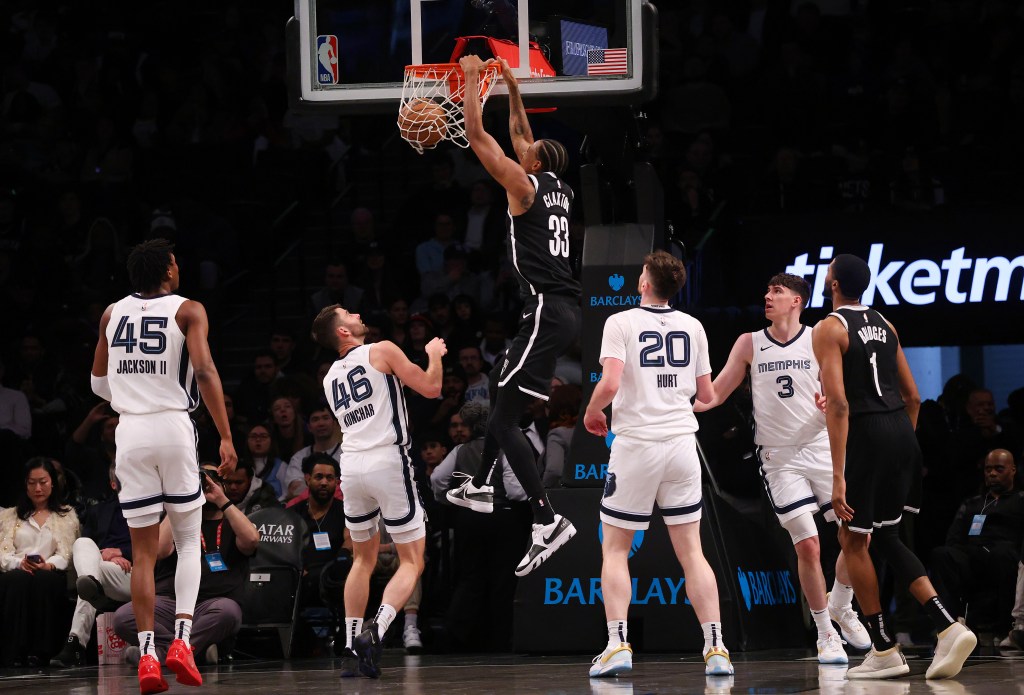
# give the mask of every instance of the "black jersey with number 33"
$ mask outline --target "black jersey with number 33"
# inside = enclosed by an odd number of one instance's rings
[[[892,412],[903,409],[905,405],[899,387],[897,356],[899,344],[898,339],[886,320],[875,310],[863,306],[841,307],[829,315],[839,317],[847,328],[849,336],[849,346],[843,357],[843,378],[851,415]]]
[[[506,221],[508,252],[516,272],[521,291],[524,297],[547,293],[578,298],[580,294],[580,285],[573,277],[570,263],[569,224],[574,195],[572,189],[552,172],[528,175],[536,190],[535,199],[529,209],[517,217],[508,212]]]

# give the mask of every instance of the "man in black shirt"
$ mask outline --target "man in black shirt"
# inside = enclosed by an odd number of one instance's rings
[[[931,575],[939,594],[953,616],[962,615],[963,600],[969,592],[985,587],[990,590],[995,600],[995,610],[999,620],[1006,620],[1013,606],[1018,565],[1024,533],[1024,491],[1015,488],[1014,481],[1016,470],[1013,455],[1005,449],[997,449],[988,453],[984,463],[985,494],[967,498],[960,507],[948,532],[945,545],[934,548],[931,557]],[[1009,624],[995,630],[1000,636],[1008,631]]]
[[[812,337],[827,403],[826,419],[833,464],[832,509],[841,521],[840,540],[856,595],[874,647],[861,665],[847,671],[850,679],[888,678],[909,673],[909,666],[885,628],[875,570],[868,551],[869,538],[932,620],[939,638],[926,678],[947,678],[956,675],[978,642],[973,633],[953,619],[942,604],[921,563],[897,535],[903,512],[918,506],[909,495],[921,462],[921,451],[914,432],[920,404],[917,388],[894,328],[879,313],[859,303],[872,278],[868,264],[856,256],[841,254],[831,262],[825,280],[826,293],[835,310],[815,326]]]
[[[528,405],[536,398],[547,400],[556,359],[574,342],[580,326],[580,286],[573,276],[570,261],[569,232],[574,192],[561,178],[569,162],[565,146],[551,139],[534,140],[516,81],[507,63],[501,60],[502,75],[509,92],[511,140],[518,162],[506,157],[497,141],[483,129],[481,99],[470,97],[464,101],[466,130],[470,146],[488,172],[505,188],[508,201],[507,244],[524,303],[518,332],[496,376],[496,388],[491,388],[493,402],[481,467],[475,477],[446,495],[451,503],[485,513],[493,512],[493,487],[489,485],[499,446],[527,494],[534,515],[532,541],[514,573],[521,577],[531,572],[576,534],[571,521],[551,510],[529,442],[518,424]],[[472,54],[459,61],[466,77],[466,95],[479,95],[480,70],[486,65]]]
[[[233,472],[224,477],[223,484],[226,496],[235,505],[247,516],[263,508],[280,506],[274,489],[260,478],[254,476],[253,465],[248,456],[240,458]]]
[[[217,663],[216,646],[236,635],[241,625],[242,617],[239,601],[248,577],[249,559],[256,551],[260,538],[257,528],[226,496],[215,464],[205,463],[200,465],[206,502],[202,508],[200,585],[189,640],[195,651],[209,663]],[[158,562],[154,571],[156,591],[155,616],[156,646],[161,663],[169,643],[175,638],[175,572],[177,561],[170,525],[166,516],[159,528]],[[138,641],[136,624],[132,604],[128,603],[117,610],[114,617],[115,632],[130,644],[136,645]]]

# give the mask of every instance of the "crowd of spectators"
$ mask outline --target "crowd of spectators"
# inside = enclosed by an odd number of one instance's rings
[[[416,606],[455,647],[476,644],[480,625],[459,625],[459,602],[487,600],[497,627],[487,632],[494,649],[509,646],[508,586],[499,585],[488,598],[466,593],[509,557],[471,567],[457,549],[486,531],[433,502],[432,473],[473,470],[472,454],[493,385],[489,378],[514,332],[519,296],[503,247],[505,202],[470,153],[439,149],[433,156],[417,159],[394,137],[390,119],[307,115],[287,103],[284,25],[293,7],[267,1],[146,4],[0,1],[0,603],[7,623],[29,629],[19,597],[57,592],[69,563],[96,580],[110,599],[121,597],[101,572],[123,571],[131,552],[106,516],[98,528],[94,517],[110,505],[116,414],[90,394],[89,370],[99,317],[108,303],[126,294],[125,251],[143,238],[170,238],[181,263],[183,293],[209,304],[212,334],[240,463],[222,493],[246,513],[289,503],[313,525],[332,523],[331,549],[346,544],[330,502],[339,493],[322,455],[336,459],[341,437],[319,385],[332,358],[307,340],[308,320],[268,325],[235,363],[216,351],[228,331],[225,297],[267,287],[273,260],[306,227],[330,230],[310,268],[320,286],[286,309],[309,318],[334,302],[362,315],[372,339],[390,339],[425,366],[424,345],[435,335],[449,343],[442,397],[433,401],[409,394],[419,486],[434,510],[422,602]],[[1024,25],[1017,3],[664,2],[661,8],[661,95],[647,109],[640,154],[655,165],[666,192],[666,216],[689,248],[703,238],[710,227],[745,215],[787,215],[818,210],[916,212],[974,202],[1012,202],[1020,181],[1024,124]],[[1024,431],[1020,391],[996,414],[991,393],[963,377],[923,407],[918,433],[925,453],[923,520],[915,528],[917,551],[925,559],[949,545],[945,533],[982,484],[987,456],[1005,449],[1018,464]],[[578,346],[558,364],[551,401],[537,403],[524,420],[546,485],[558,485],[582,391]],[[52,656],[62,638],[87,644],[88,607],[57,603],[48,632],[5,644],[5,664]],[[336,595],[345,562],[311,562],[305,594],[313,602]],[[504,534],[524,531],[520,503],[513,493],[492,521]],[[195,413],[202,460],[216,460],[217,437],[203,409]],[[51,516],[48,546],[27,536],[35,513]],[[98,570],[93,549],[77,551],[78,518],[102,558]],[[271,221],[296,202],[299,210],[284,227]],[[578,258],[581,225],[573,224],[574,257]],[[40,501],[44,476],[56,493]]]

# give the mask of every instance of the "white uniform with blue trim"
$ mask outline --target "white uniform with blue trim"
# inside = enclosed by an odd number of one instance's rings
[[[186,298],[173,294],[146,298],[134,293],[113,304],[105,335],[108,347],[107,379],[111,392],[111,406],[120,416],[116,434],[116,473],[121,486],[119,498],[126,519],[159,512],[165,509],[185,511],[199,507],[204,503],[198,470],[196,429],[189,415],[199,404],[199,394],[184,334],[177,324],[176,315]]]
[[[390,534],[399,542],[409,542],[425,535],[424,516],[415,485],[409,447],[408,413],[402,384],[397,376],[380,372],[370,362],[373,345],[361,345],[350,350],[332,365],[323,382],[325,395],[340,425],[343,436],[340,459],[341,483],[347,525],[356,540],[368,540],[377,530],[377,517],[381,516]]]
[[[812,331],[804,325],[798,334],[788,342],[782,343],[772,338],[767,329],[751,333],[753,353],[750,372],[755,424],[755,440],[762,479],[774,510],[780,521],[785,522],[800,514],[825,510],[827,519],[835,519],[830,509],[833,477],[830,449],[824,414],[815,406],[814,394],[821,391],[818,365],[812,349]]]
[[[700,322],[692,316],[670,308],[642,306],[613,314],[605,323],[600,355],[602,366],[611,357],[624,363],[619,389],[612,403],[611,429],[614,433],[600,514],[602,522],[621,528],[639,530],[648,528],[653,507],[657,503],[667,525],[695,522],[702,518],[701,471],[695,436],[698,426],[689,400],[696,394],[696,378],[711,373],[706,335]]]

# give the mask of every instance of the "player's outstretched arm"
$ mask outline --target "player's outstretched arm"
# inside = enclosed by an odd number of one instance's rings
[[[603,361],[603,367],[601,379],[594,390],[584,415],[584,425],[589,432],[598,436],[606,436],[608,432],[607,420],[604,410],[613,400],[619,388],[624,367],[624,362],[617,358],[605,357]]]
[[[821,382],[829,400],[826,415],[826,425],[829,436],[833,467],[833,508],[837,516],[844,521],[851,521],[854,510],[846,504],[844,471],[845,467],[845,457],[849,426],[849,405],[846,397],[842,363],[842,341],[846,336],[846,331],[835,317],[827,317],[814,327],[812,335],[813,349],[821,371]]]
[[[383,341],[372,345],[370,358],[372,366],[379,371],[397,376],[404,384],[425,397],[432,399],[440,396],[443,375],[442,360],[447,351],[444,339],[434,338],[424,347],[428,357],[428,366],[425,371],[411,362],[401,349],[391,341]]]
[[[528,150],[533,143],[534,139],[522,99],[517,78],[513,75],[512,70],[504,58],[498,58],[502,68],[502,75],[509,93],[509,131],[514,151],[521,165]]]
[[[212,357],[208,342],[209,327],[207,315],[202,303],[190,300],[183,303],[177,312],[182,321],[186,336],[186,344],[201,395],[221,438],[220,449],[221,462],[218,471],[224,477],[234,471],[237,459],[224,400],[223,386]]]
[[[466,83],[464,105],[464,117],[467,136],[471,147],[488,173],[506,189],[512,215],[521,214],[533,204],[535,189],[523,168],[505,155],[497,141],[484,129],[482,117],[482,107],[479,95],[479,72],[485,64],[476,54],[462,57],[460,63],[465,75]]]
[[[750,333],[744,333],[736,341],[731,351],[725,366],[713,382],[714,397],[708,402],[704,402],[699,393],[697,399],[693,405],[694,412],[703,412],[722,404],[744,380],[747,369],[752,362],[753,356],[753,341]]]

